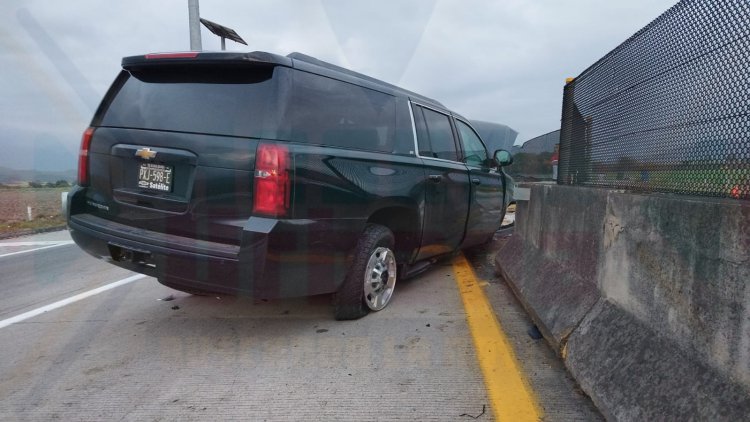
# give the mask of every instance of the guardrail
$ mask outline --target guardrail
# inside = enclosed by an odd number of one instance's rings
[[[750,272],[750,230],[747,226],[750,203],[725,199],[708,200],[677,196],[633,194],[617,190],[543,184],[530,185],[529,201],[517,201],[515,232],[507,244],[497,253],[496,266],[549,342],[556,349],[579,384],[609,420],[746,420],[750,412],[750,286],[746,277]]]

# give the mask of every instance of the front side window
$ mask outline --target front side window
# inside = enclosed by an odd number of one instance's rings
[[[480,166],[484,165],[488,157],[486,149],[484,145],[479,137],[470,126],[460,120],[456,120],[457,125],[464,151],[465,158],[464,162],[469,165]]]

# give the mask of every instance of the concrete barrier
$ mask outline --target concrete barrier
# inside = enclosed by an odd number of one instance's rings
[[[553,185],[530,185],[529,201],[518,201],[515,233],[496,258],[497,266],[549,342],[557,349],[573,376],[609,420],[750,420],[750,202],[654,194],[644,195],[612,190]]]

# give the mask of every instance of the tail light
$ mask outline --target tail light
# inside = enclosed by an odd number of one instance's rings
[[[94,128],[90,127],[84,131],[79,152],[77,185],[82,186],[89,186],[89,152],[92,138],[94,132]]]
[[[284,146],[276,144],[260,144],[257,149],[256,155],[253,200],[253,213],[274,217],[286,216],[290,207],[290,201],[291,179],[289,174],[290,166],[290,157],[288,149]]]

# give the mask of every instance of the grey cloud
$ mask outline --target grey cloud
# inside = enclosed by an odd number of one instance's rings
[[[322,4],[334,33],[350,64],[361,72],[395,83],[400,80],[422,38],[435,6],[435,1],[407,2],[396,0],[363,3],[344,0],[322,0]]]
[[[674,4],[674,0],[633,0],[626,2],[526,0],[488,1],[411,1],[357,2],[336,0],[264,1],[202,0],[200,15],[235,29],[251,44],[247,47],[229,42],[228,50],[262,50],[285,54],[296,50],[392,82],[440,101],[467,117],[503,123],[519,131],[519,141],[559,128],[562,89],[565,77],[574,76]],[[12,136],[0,132],[0,146],[6,149],[21,145],[36,145],[41,135],[34,125],[44,126],[42,145],[61,145],[74,152],[90,115],[79,98],[83,95],[100,99],[118,71],[122,56],[158,51],[188,50],[187,5],[184,0],[108,2],[81,0],[73,2],[51,2],[10,0],[0,18],[0,68],[4,71],[0,84],[0,127],[19,127]],[[23,7],[56,42],[60,51],[80,73],[80,82],[70,81],[56,65],[54,55],[37,45],[15,16]],[[219,49],[219,40],[204,29],[203,44],[206,49]],[[57,169],[75,168],[74,160],[57,162]]]

